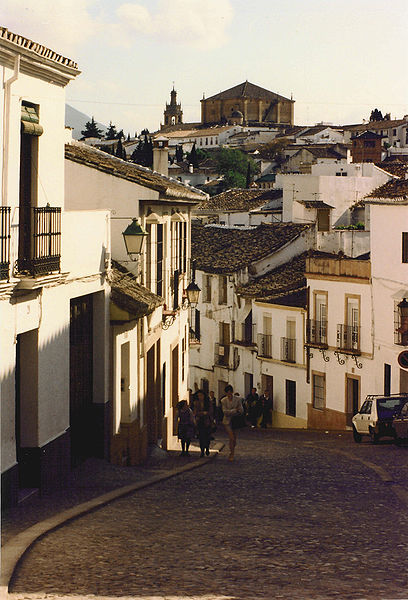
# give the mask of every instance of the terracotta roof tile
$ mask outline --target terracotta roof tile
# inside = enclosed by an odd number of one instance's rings
[[[197,269],[212,273],[233,273],[249,266],[253,263],[272,254],[291,241],[295,239],[308,229],[314,226],[310,224],[284,223],[262,224],[255,228],[229,228],[211,225],[205,226],[193,220],[191,237],[192,243],[192,258],[196,260]]]
[[[211,100],[223,100],[239,98],[245,98],[262,99],[270,102],[277,101],[285,101],[294,102],[294,101],[256,85],[247,81],[226,90],[202,100],[202,101]]]
[[[385,203],[397,203],[408,204],[408,179],[392,179],[374,190],[366,196],[366,202],[370,202],[370,199],[376,199],[375,202],[383,201]]]
[[[189,186],[134,163],[125,161],[88,145],[80,142],[65,145],[65,158],[72,161],[91,167],[116,177],[128,180],[150,189],[155,190],[168,197],[188,201],[200,202],[207,195],[197,189]]]
[[[245,212],[262,206],[272,200],[281,197],[283,193],[281,189],[267,190],[252,188],[248,189],[236,188],[227,190],[200,203],[197,208],[198,211],[204,211],[219,210]]]
[[[137,283],[134,276],[121,265],[112,260],[112,269],[108,279],[111,286],[111,301],[120,308],[128,312],[136,318],[140,318],[149,314],[158,307],[164,304],[164,299],[158,296],[143,286]]]

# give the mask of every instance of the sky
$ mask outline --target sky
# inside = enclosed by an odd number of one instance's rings
[[[82,73],[66,89],[67,103],[105,124],[111,121],[120,129],[133,134],[146,127],[151,131],[158,130],[174,82],[183,109],[185,122],[200,120],[200,101],[204,92],[207,97],[247,80],[284,96],[295,98],[295,123],[308,125],[323,121],[336,124],[357,123],[369,118],[371,109],[376,107],[396,118],[408,114],[408,43],[408,0],[255,0],[127,0],[0,0],[0,25],[48,46],[76,61]]]

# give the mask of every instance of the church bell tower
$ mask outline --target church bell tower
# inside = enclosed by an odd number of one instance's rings
[[[181,103],[177,103],[177,93],[175,89],[173,83],[173,88],[170,95],[170,104],[166,103],[166,108],[164,112],[164,126],[168,126],[180,124],[184,121],[182,119],[183,113],[181,107]]]

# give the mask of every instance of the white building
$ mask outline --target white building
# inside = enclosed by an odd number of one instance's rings
[[[155,171],[130,163],[78,142],[66,145],[66,202],[71,209],[80,210],[91,208],[109,209],[112,216],[111,224],[112,256],[115,262],[112,281],[111,326],[113,366],[111,383],[112,393],[111,459],[118,464],[136,464],[146,456],[147,445],[161,442],[165,449],[176,446],[175,408],[179,400],[187,398],[189,322],[185,291],[189,282],[190,264],[190,227],[192,207],[206,195],[201,192],[157,172],[168,167],[167,144],[160,145],[164,140],[156,140],[154,151]],[[129,258],[124,245],[122,233],[134,217],[148,233],[142,259],[134,261]]]
[[[107,375],[108,346],[107,301],[109,287],[106,280],[110,249],[109,216],[106,211],[67,212],[64,207],[64,140],[65,86],[80,73],[74,62],[39,44],[0,27],[0,66],[3,84],[0,94],[1,123],[0,136],[2,203],[0,209],[0,348],[1,448],[3,505],[13,504],[34,491],[46,492],[63,484],[67,479],[72,465],[88,456],[106,456],[106,426],[108,414]]]

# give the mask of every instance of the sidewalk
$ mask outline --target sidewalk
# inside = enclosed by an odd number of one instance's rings
[[[199,459],[199,447],[191,446],[190,451],[191,457],[179,457],[180,451],[171,451],[167,452],[156,446],[150,446],[147,460],[143,465],[131,467],[122,467],[114,465],[102,459],[90,458],[72,472],[70,485],[66,488],[47,495],[28,500],[2,513],[2,546],[14,537],[30,527],[55,515],[108,493],[133,484],[149,484],[161,476],[170,476],[177,473],[179,469],[183,470],[207,462],[209,458]],[[212,452],[210,458],[213,458],[222,447],[222,443],[212,442]]]

